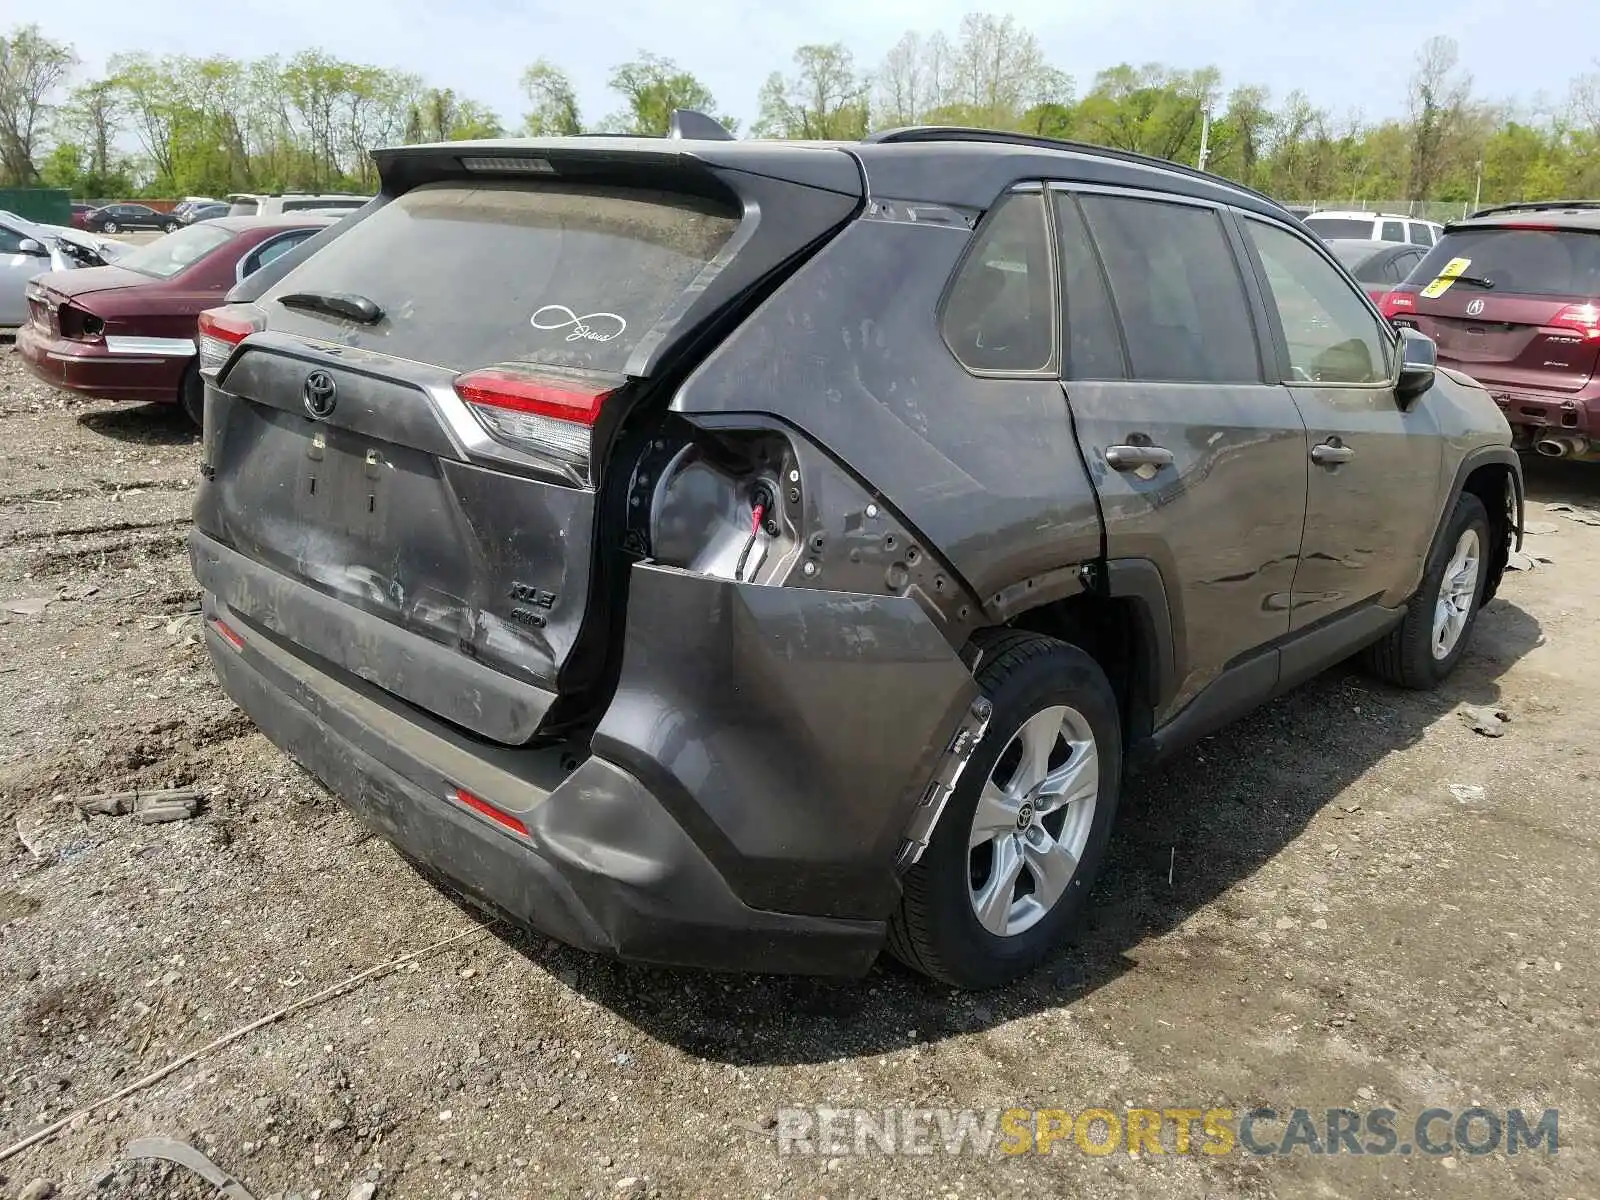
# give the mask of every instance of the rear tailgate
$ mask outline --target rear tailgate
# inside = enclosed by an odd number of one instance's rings
[[[1600,362],[1600,337],[1595,337],[1595,301],[1600,292],[1600,235],[1545,229],[1482,227],[1452,231],[1428,255],[1407,284],[1404,297],[1392,297],[1388,307],[1399,323],[1418,328],[1436,341],[1440,358],[1489,386],[1534,391],[1575,392],[1587,385]]]
[[[680,376],[702,335],[760,281],[846,221],[859,203],[859,173],[841,153],[857,194],[715,167],[657,141],[646,154],[608,141],[601,156],[578,139],[522,171],[470,171],[471,149],[405,150],[381,158],[386,201],[244,304],[229,307],[265,329],[209,352],[221,364],[209,393],[197,525],[220,549],[195,555],[197,571],[240,621],[287,640],[467,729],[508,744],[531,739],[554,700],[596,684],[594,641],[611,594],[596,566],[616,538],[606,525],[606,456],[633,410]],[[327,311],[327,296],[359,297],[382,313],[376,320]]]

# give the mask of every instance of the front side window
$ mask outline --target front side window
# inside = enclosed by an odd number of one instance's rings
[[[1381,241],[1401,243],[1406,242],[1405,223],[1398,221],[1387,221],[1382,224],[1382,230]]]
[[[942,331],[949,348],[966,367],[973,371],[1036,372],[1050,368],[1054,342],[1053,320],[1054,302],[1049,261],[1050,255],[1042,192],[1009,194],[1001,199],[986,217],[948,292],[941,320]]]
[[[21,252],[21,243],[24,239],[22,234],[0,225],[0,254],[17,254]]]
[[[1389,381],[1392,342],[1362,296],[1314,249],[1284,229],[1248,218],[1245,225],[1260,258],[1287,345],[1288,364],[1292,378],[1303,383],[1376,384]]]
[[[1409,227],[1411,244],[1427,246],[1432,244],[1431,232],[1426,224],[1412,223]]]
[[[1126,342],[1132,378],[1153,381],[1227,383],[1259,383],[1262,378],[1257,342],[1242,278],[1217,212],[1206,207],[1103,195],[1083,195],[1079,201],[1104,265]]]

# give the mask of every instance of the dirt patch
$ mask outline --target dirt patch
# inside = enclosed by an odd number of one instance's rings
[[[1345,669],[1329,673],[1131,785],[1087,936],[1013,989],[954,996],[886,963],[858,984],[623,968],[499,927],[263,1028],[0,1165],[0,1197],[44,1177],[73,1199],[212,1195],[182,1169],[121,1161],[130,1139],[155,1134],[188,1139],[260,1196],[405,1198],[559,1196],[1364,1196],[1600,1196],[1595,864],[1600,853],[1600,532],[1544,507],[1600,503],[1600,470],[1534,464],[1532,552],[1553,561],[1509,578],[1450,687],[1434,695],[1402,694]],[[0,1004],[0,1143],[10,1143],[245,1023],[480,921],[358,826],[220,695],[201,650],[182,535],[198,464],[194,437],[170,411],[82,403],[37,386],[3,353],[0,360]],[[1561,1109],[1561,1152],[1440,1156],[1085,1154],[1070,1140],[1048,1156],[777,1154],[775,1116],[785,1106],[1106,1109],[1198,1107],[1461,1109]],[[206,793],[202,815],[163,826],[79,812],[76,795],[175,786]],[[1503,737],[1482,738],[1456,715],[1463,706],[1505,710]],[[28,597],[49,601],[28,616],[5,608]]]

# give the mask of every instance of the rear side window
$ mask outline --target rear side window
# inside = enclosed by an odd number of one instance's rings
[[[1216,211],[1196,206],[1087,194],[1079,199],[1104,264],[1126,342],[1133,378],[1152,381],[1256,383],[1263,377],[1246,294],[1235,258]]]
[[[1382,224],[1381,240],[1388,242],[1403,243],[1407,240],[1405,229],[1405,223],[1400,221],[1387,221]]]
[[[1428,246],[1432,245],[1434,240],[1431,231],[1428,226],[1418,223],[1413,223],[1409,225],[1410,235],[1410,242],[1415,245]]]
[[[262,297],[272,328],[324,340],[336,334],[347,344],[462,371],[512,360],[620,373],[635,348],[728,241],[739,220],[736,210],[691,196],[583,185],[450,182],[420,186],[379,209],[293,270]],[[303,291],[352,292],[374,301],[386,315],[371,327],[275,304],[276,296]]]
[[[1360,219],[1317,217],[1307,218],[1304,224],[1319,237],[1330,240],[1335,239],[1372,240],[1373,222],[1369,219]]]
[[[1283,330],[1292,381],[1305,383],[1372,384],[1388,382],[1390,342],[1368,304],[1312,246],[1285,230],[1249,218],[1245,226],[1256,247]]]
[[[1055,198],[1058,248],[1063,310],[1063,378],[1085,380],[1118,380],[1126,378],[1126,365],[1117,321],[1098,258],[1077,205],[1071,197],[1058,193]]]
[[[941,319],[942,332],[951,351],[971,371],[1036,372],[1048,369],[1052,361],[1054,304],[1043,194],[1034,192],[1006,195],[991,209],[950,287]]]
[[[1506,229],[1489,227],[1448,232],[1432,249],[1414,273],[1419,283],[1430,283],[1454,260],[1465,259],[1467,264],[1451,273],[1489,282],[1497,292],[1590,299],[1600,295],[1600,234],[1553,230]]]
[[[247,276],[259,270],[290,250],[317,231],[314,230],[302,230],[273,239],[253,250],[244,262],[242,275]]]

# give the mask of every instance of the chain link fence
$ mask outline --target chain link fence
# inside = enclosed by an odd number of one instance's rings
[[[1402,200],[1319,200],[1293,202],[1293,207],[1313,210],[1356,211],[1409,216],[1441,223],[1462,219],[1474,211],[1471,202],[1441,202]]]

